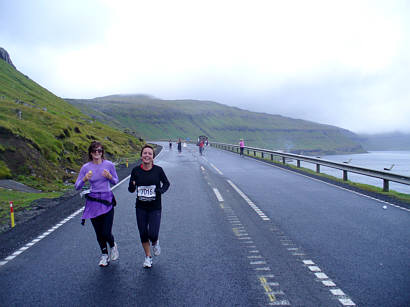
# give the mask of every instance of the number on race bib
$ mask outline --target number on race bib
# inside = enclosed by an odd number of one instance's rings
[[[155,185],[150,185],[152,186],[138,186],[137,191],[137,196],[138,200],[143,201],[153,201],[156,199],[156,195],[155,191],[156,187]]]

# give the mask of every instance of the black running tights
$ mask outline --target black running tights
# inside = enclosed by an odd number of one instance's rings
[[[136,208],[136,213],[137,223],[140,235],[141,243],[145,243],[150,241],[153,243],[157,242],[159,234],[160,225],[161,217],[161,210],[156,210],[150,211],[140,208]]]
[[[91,219],[91,221],[95,231],[99,245],[103,254],[108,254],[107,241],[111,248],[114,246],[114,238],[112,234],[112,228],[114,216],[114,208],[106,213]]]

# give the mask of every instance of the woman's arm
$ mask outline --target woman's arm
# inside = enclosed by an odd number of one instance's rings
[[[116,165],[112,164],[112,167],[110,172],[112,177],[109,179],[111,184],[115,185],[116,184],[117,184],[119,180],[118,177],[115,166]]]
[[[80,190],[84,185],[85,183],[84,178],[86,174],[86,171],[84,165],[83,165],[80,171],[75,184],[75,188],[76,190]]]
[[[160,174],[160,181],[162,184],[162,186],[160,187],[158,192],[161,194],[165,193],[168,189],[170,185],[170,183],[167,178],[165,174],[165,173],[161,167]]]
[[[134,193],[136,189],[136,173],[134,168],[131,173],[128,189],[128,190],[130,193]]]

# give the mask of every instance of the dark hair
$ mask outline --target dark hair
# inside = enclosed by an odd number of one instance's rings
[[[141,150],[141,153],[140,154],[142,158],[142,154],[145,148],[150,148],[153,152],[153,158],[155,158],[155,152],[154,148],[150,145],[147,144],[143,146]]]
[[[89,161],[90,161],[94,160],[92,158],[91,152],[95,150],[95,149],[100,147],[102,150],[101,159],[103,160],[105,159],[104,154],[104,149],[103,145],[99,142],[97,141],[93,141],[90,145],[88,149],[88,155]]]

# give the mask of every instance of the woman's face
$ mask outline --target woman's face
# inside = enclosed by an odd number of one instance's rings
[[[101,159],[102,154],[102,150],[103,151],[101,147],[100,147],[93,149],[91,152],[92,157],[95,159]]]
[[[142,153],[142,159],[143,163],[148,164],[149,164],[153,162],[153,150],[150,148],[145,148]]]

